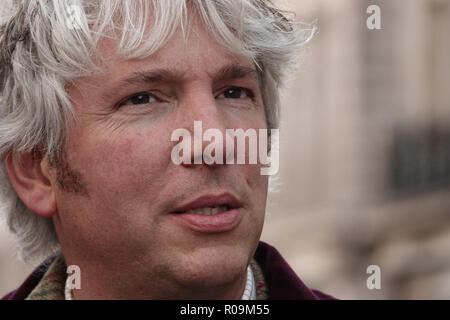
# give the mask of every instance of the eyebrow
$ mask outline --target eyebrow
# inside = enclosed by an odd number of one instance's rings
[[[146,83],[168,82],[172,81],[175,82],[176,80],[183,79],[184,75],[181,73],[170,70],[162,69],[158,69],[150,71],[141,71],[132,73],[131,76],[125,79],[121,80],[121,85],[132,85]]]
[[[254,68],[241,66],[241,65],[234,64],[230,64],[223,67],[212,77],[214,81],[220,81],[233,79],[252,78],[255,80],[258,78],[258,74],[256,70]]]
[[[177,82],[186,78],[186,73],[168,69],[156,69],[149,71],[140,71],[132,73],[130,76],[120,81],[120,87],[134,85],[154,83],[165,82]],[[216,72],[211,77],[215,82],[235,79],[250,78],[257,79],[258,75],[257,71],[254,68],[242,66],[237,64],[231,64],[223,67]]]

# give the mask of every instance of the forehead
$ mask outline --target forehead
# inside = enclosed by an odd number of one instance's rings
[[[247,68],[256,69],[252,59],[248,57],[231,52],[221,44],[205,30],[202,24],[198,22],[194,22],[189,27],[188,31],[184,34],[180,27],[164,44],[160,49],[148,56],[130,59],[117,53],[117,43],[112,40],[106,39],[100,42],[99,48],[100,52],[105,59],[104,70],[106,71],[104,75],[108,80],[113,80],[124,77],[128,72],[136,72],[154,69],[161,69],[171,71],[172,74],[177,74],[185,80],[205,76],[213,77],[218,71],[229,65],[241,66]]]
[[[122,95],[129,94],[133,86],[129,86],[128,79],[136,78],[136,74],[145,74],[154,72],[171,74],[171,80],[178,83],[206,79],[210,81],[217,79],[233,78],[234,70],[241,68],[241,74],[245,73],[246,77],[256,81],[258,76],[253,60],[247,57],[231,53],[206,31],[200,23],[193,23],[190,28],[185,34],[178,29],[160,49],[148,56],[132,59],[119,55],[117,51],[117,42],[110,39],[104,39],[100,41],[98,49],[104,59],[101,65],[103,73],[77,79],[68,86],[69,93],[78,103],[84,104],[88,102],[96,104],[93,99],[100,99],[99,103],[113,103]]]

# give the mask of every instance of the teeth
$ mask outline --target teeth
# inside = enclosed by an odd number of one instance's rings
[[[186,211],[186,213],[191,214],[210,215],[214,215],[224,211],[226,211],[229,209],[228,206],[224,205],[225,206],[220,206],[208,207],[198,208],[191,210]]]

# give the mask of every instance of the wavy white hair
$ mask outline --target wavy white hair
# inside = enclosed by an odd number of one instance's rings
[[[296,23],[267,0],[109,0],[2,0],[0,23],[0,154],[2,158],[0,166],[0,203],[3,217],[12,233],[16,236],[20,255],[26,261],[44,258],[60,249],[52,219],[42,218],[32,213],[19,198],[10,185],[3,163],[5,155],[16,155],[22,152],[38,152],[54,157],[62,150],[64,138],[76,117],[65,87],[76,78],[102,72],[99,62],[102,58],[98,50],[98,41],[105,37],[117,39],[117,53],[130,58],[145,58],[161,48],[179,26],[185,31],[189,22],[188,10],[195,10],[206,28],[226,49],[233,53],[250,57],[257,66],[269,128],[277,128],[279,123],[279,105],[278,90],[286,74],[293,70],[302,47],[315,33],[314,25]]]

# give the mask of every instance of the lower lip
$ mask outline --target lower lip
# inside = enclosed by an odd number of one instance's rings
[[[229,231],[235,228],[239,223],[241,219],[241,211],[238,207],[227,211],[212,215],[190,214],[171,214],[172,217],[182,223],[182,224],[195,231],[209,233],[213,233],[224,232]]]

